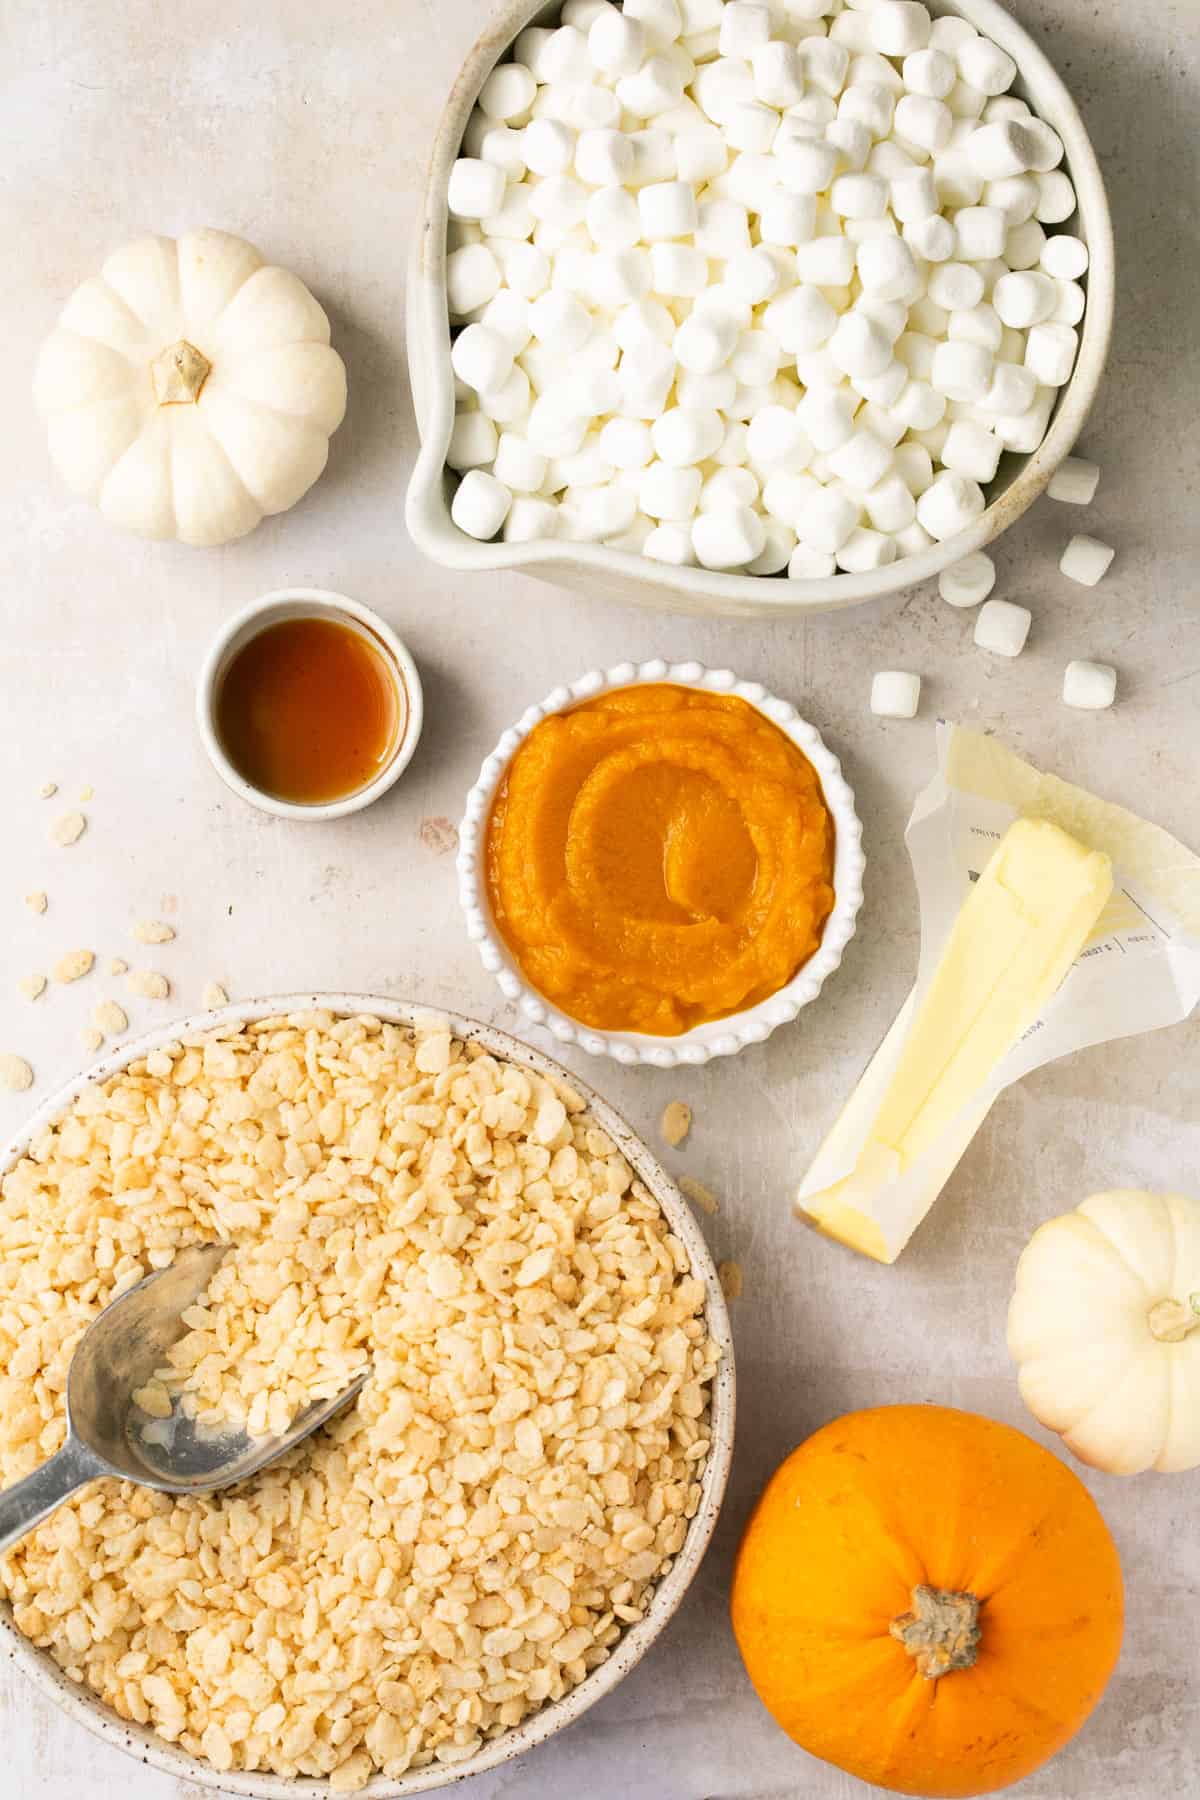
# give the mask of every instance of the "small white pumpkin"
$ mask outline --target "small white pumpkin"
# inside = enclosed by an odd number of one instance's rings
[[[1200,1465],[1200,1202],[1180,1196],[1118,1190],[1091,1197],[1075,1211],[1038,1228],[1019,1260],[1008,1320],[1008,1349],[1018,1365],[1021,1396],[1040,1422],[1058,1433],[1080,1460],[1114,1474],[1184,1471]]]
[[[230,234],[204,228],[177,239],[147,236],[111,254],[99,274],[75,290],[39,355],[34,382],[35,401],[47,424],[51,457],[69,488],[91,500],[111,522],[152,538],[176,538],[192,545],[217,545],[244,536],[266,515],[286,511],[302,497],[326,467],[329,437],[343,419],[346,400],[345,365],[331,346],[327,315],[302,282],[289,271],[267,264],[254,246]]]

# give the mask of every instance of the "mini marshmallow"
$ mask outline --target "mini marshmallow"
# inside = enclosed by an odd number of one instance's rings
[[[1011,85],[1016,76],[1017,66],[1013,59],[991,40],[983,36],[976,36],[963,42],[957,49],[956,58],[961,79],[988,96],[996,96],[1004,93]]]
[[[618,309],[647,295],[651,284],[650,258],[647,252],[638,246],[629,249],[597,252],[591,264],[589,288],[597,303],[602,307]]]
[[[928,299],[948,312],[970,310],[983,300],[986,285],[979,271],[966,262],[950,261],[941,264],[931,272],[925,289]]]
[[[950,400],[976,403],[988,393],[995,366],[991,354],[980,345],[960,341],[946,340],[938,345],[934,353],[930,377],[931,385]]]
[[[780,287],[782,279],[781,262],[766,245],[760,244],[747,251],[742,251],[727,264],[725,279],[731,290],[753,305],[758,305],[770,298]]]
[[[786,569],[796,546],[795,532],[788,526],[773,519],[764,522],[765,541],[762,550],[746,566],[746,572],[751,575],[768,576],[779,574]]]
[[[700,471],[693,466],[673,466],[655,460],[645,468],[640,477],[637,491],[640,510],[654,519],[679,522],[691,519],[697,510],[703,481]]]
[[[1061,281],[1074,281],[1088,269],[1089,255],[1085,243],[1080,239],[1069,234],[1057,234],[1046,239],[1040,255],[1040,266],[1045,273]]]
[[[1063,386],[1070,378],[1078,348],[1078,334],[1070,325],[1043,321],[1029,330],[1026,344],[1025,367],[1032,373],[1039,384],[1055,388]]]
[[[724,423],[718,410],[676,406],[667,410],[652,425],[651,434],[654,451],[663,463],[673,466],[685,466],[697,464],[715,455],[721,444],[725,430]]]
[[[559,509],[546,499],[517,494],[504,522],[502,536],[504,542],[528,542],[553,538],[558,535]]]
[[[502,122],[517,118],[528,110],[537,92],[537,83],[532,73],[521,63],[500,64],[485,79],[478,100],[479,107],[491,119]]]
[[[800,473],[812,458],[813,446],[806,436],[794,410],[778,405],[770,405],[763,408],[749,421],[747,429],[747,448],[750,461],[757,467],[793,473]]]
[[[519,182],[525,174],[528,166],[524,156],[524,131],[497,125],[489,129],[482,138],[478,153],[480,160],[491,163],[503,170],[508,181]]]
[[[964,262],[978,263],[1001,257],[1004,250],[1008,229],[1004,213],[998,208],[985,205],[957,209],[953,216],[956,239],[956,254]]]
[[[909,380],[909,374],[905,365],[896,357],[879,377],[859,377],[852,384],[856,391],[867,401],[886,408],[891,408],[904,390]]]
[[[860,313],[842,314],[829,340],[829,354],[837,366],[850,376],[872,376],[882,374],[892,360],[891,340],[878,323]]]
[[[595,68],[605,75],[617,78],[635,73],[644,60],[646,51],[646,33],[640,21],[624,12],[608,9],[596,17],[589,28],[587,42],[588,55]]]
[[[480,220],[495,212],[501,206],[506,184],[504,170],[475,158],[460,158],[452,165],[447,186],[447,207],[452,218],[467,220]]]
[[[635,73],[621,78],[617,83],[615,92],[621,107],[638,118],[650,118],[678,105],[683,95],[684,82],[679,68],[662,54],[649,57]]]
[[[580,449],[587,431],[589,421],[585,418],[568,412],[554,395],[540,395],[532,405],[525,426],[525,436],[533,447],[548,457],[555,458],[572,455]]]
[[[608,128],[581,131],[574,148],[574,163],[577,176],[587,184],[603,189],[627,182],[633,173],[635,154],[630,136]]]
[[[728,156],[723,137],[715,128],[683,132],[676,140],[676,171],[679,178],[698,186],[721,175],[727,167]]]
[[[842,287],[850,283],[855,271],[856,249],[854,243],[845,237],[829,235],[814,238],[797,246],[795,256],[795,269],[799,281],[822,289]]]
[[[1082,320],[1085,309],[1086,301],[1084,290],[1078,283],[1072,282],[1056,282],[1057,294],[1055,309],[1051,317],[1052,322],[1072,325],[1076,325]]]
[[[547,475],[547,457],[531,446],[526,439],[513,432],[500,433],[492,472],[498,481],[515,493],[535,494],[541,489]]]
[[[757,99],[739,103],[731,108],[724,125],[725,142],[741,152],[765,153],[770,152],[779,128],[779,114],[774,108]]]
[[[513,355],[504,340],[498,333],[479,323],[475,323],[466,327],[455,340],[451,349],[451,362],[455,374],[470,387],[483,393],[500,388],[510,373],[513,365]]]
[[[635,18],[642,24],[648,44],[656,48],[668,46],[678,37],[681,29],[681,12],[676,0],[624,0],[624,11],[627,17]]]
[[[753,77],[750,67],[745,61],[723,57],[699,67],[691,85],[695,102],[710,120],[718,125],[722,124],[733,106],[755,98]]]
[[[629,417],[650,420],[657,418],[665,408],[668,394],[675,376],[676,360],[670,349],[656,342],[646,341],[623,353],[618,372],[622,391],[622,411]]]
[[[858,527],[861,512],[857,505],[837,489],[824,486],[804,507],[794,524],[798,538],[812,549],[835,556]]]
[[[885,56],[904,57],[924,49],[929,43],[931,24],[929,12],[918,0],[882,0],[869,11],[871,39],[875,49]]]
[[[870,132],[860,121],[850,118],[835,118],[825,128],[825,141],[833,147],[838,155],[835,173],[860,172],[865,168],[873,146]]]
[[[608,420],[599,432],[598,447],[601,453],[616,469],[640,469],[650,462],[654,453],[650,427],[641,420],[617,417]]]
[[[985,508],[985,497],[975,480],[945,470],[935,478],[920,496],[917,503],[917,518],[926,531],[939,542],[949,539],[969,526]]]
[[[580,366],[581,360],[577,358],[561,389],[565,408],[573,414],[593,418],[613,412],[621,405],[621,381],[614,369]]]
[[[956,235],[949,221],[939,214],[909,220],[903,227],[903,238],[916,255],[931,263],[940,264],[953,257],[956,246]]]
[[[695,194],[688,184],[677,180],[647,185],[640,189],[637,199],[644,237],[649,241],[676,238],[692,234],[698,223]]]
[[[837,565],[834,555],[820,552],[807,545],[798,543],[790,556],[787,568],[788,579],[809,580],[830,578],[836,573]]]
[[[1037,379],[1023,366],[999,362],[994,367],[991,384],[986,395],[975,403],[982,412],[1010,417],[1026,413],[1034,404],[1037,393]]]
[[[779,469],[771,473],[763,484],[762,495],[762,507],[772,518],[793,528],[804,507],[822,488],[810,475]]]
[[[1082,458],[1068,456],[1060,465],[1051,478],[1046,490],[1049,497],[1057,501],[1079,505],[1090,504],[1097,490],[1101,472],[1098,464]]]
[[[894,469],[864,495],[864,507],[871,525],[880,532],[893,535],[909,526],[916,518],[915,498],[902,476]]]
[[[995,476],[1003,446],[998,439],[984,426],[968,419],[956,419],[951,423],[942,452],[941,459],[944,467],[983,484],[991,481]]]
[[[931,455],[926,447],[920,442],[906,441],[895,447],[894,462],[898,473],[914,496],[919,499],[933,481],[933,468]]]
[[[803,39],[799,47],[805,78],[811,88],[836,101],[844,86],[849,67],[850,51],[846,46],[826,37],[811,36]],[[791,0],[790,11],[796,17],[796,0]]]
[[[1114,667],[1087,661],[1071,661],[1065,671],[1062,692],[1063,702],[1072,707],[1085,710],[1104,710],[1112,705],[1116,695],[1117,677]]]
[[[1095,586],[1104,576],[1116,555],[1113,548],[1083,533],[1071,538],[1060,559],[1059,568],[1069,579],[1089,587]]]
[[[739,419],[731,419],[726,426],[720,446],[714,454],[713,460],[722,467],[739,471],[739,475],[748,473],[757,489],[757,475],[743,467],[748,463],[749,452],[747,443],[748,433],[746,423]],[[749,502],[755,497],[748,482],[732,497]],[[736,396],[730,404],[731,408],[736,406]]]
[[[550,32],[548,39],[539,48],[534,73],[538,82],[550,85],[584,84],[591,80],[593,67],[588,51],[587,40],[583,32],[571,26],[564,26]]]
[[[953,340],[970,342],[980,345],[995,354],[999,354],[1003,341],[1004,328],[994,309],[984,301],[971,308],[955,310],[949,314],[948,335]]]
[[[530,332],[540,343],[545,344],[566,355],[579,348],[585,343],[592,329],[591,314],[577,297],[560,289],[550,289],[529,303],[528,320]]]
[[[817,287],[801,283],[767,305],[762,316],[764,325],[785,350],[795,353],[813,349],[827,342],[838,321],[838,315]]]
[[[1044,438],[1057,391],[1049,388],[1038,388],[1035,393],[1035,399],[1026,411],[1017,415],[997,415],[992,428],[1006,448],[1023,453],[1031,453],[1038,448]]]
[[[736,377],[727,366],[705,373],[694,371],[681,367],[676,380],[676,401],[681,408],[705,410],[712,409],[725,410],[734,403],[737,387]]]
[[[706,256],[727,260],[750,246],[749,221],[746,208],[731,200],[715,199],[701,202],[697,209],[697,222],[693,235],[693,242]]]
[[[1028,121],[1008,118],[980,125],[966,141],[966,154],[976,174],[986,181],[1021,175],[1036,168],[1037,148]]]
[[[909,301],[920,293],[921,278],[911,250],[900,237],[873,239],[859,245],[856,254],[856,267],[864,292],[879,300]]]
[[[851,61],[845,85],[880,84],[887,86],[896,98],[904,92],[903,77],[891,61],[874,50],[855,54]]]
[[[460,529],[478,540],[487,541],[493,538],[502,526],[512,504],[513,495],[505,485],[483,469],[470,469],[462,478],[451,503],[451,518]]]
[[[886,566],[895,560],[897,552],[895,540],[890,535],[859,526],[836,552],[837,567],[847,573],[864,573]]]
[[[851,51],[862,52],[873,50],[873,44],[869,18],[862,12],[848,9],[834,16],[829,27],[829,35],[832,40]]]
[[[928,383],[922,380],[910,378],[896,400],[892,404],[893,416],[910,429],[919,430],[929,429],[938,424],[945,414],[947,403],[945,397]]]
[[[1030,219],[1010,229],[1006,240],[1003,258],[1010,271],[1021,272],[1034,269],[1039,262],[1047,240],[1044,230],[1036,219]]]
[[[1033,214],[1042,224],[1063,223],[1071,217],[1076,207],[1076,197],[1071,181],[1064,172],[1056,170],[1037,173],[1038,201]]]
[[[707,258],[693,246],[672,242],[654,243],[650,250],[652,288],[657,293],[671,297],[696,297],[704,291],[708,281],[709,264]]]
[[[640,242],[642,233],[641,220],[636,200],[623,186],[598,187],[589,199],[586,215],[587,229],[596,244],[606,250],[620,250],[632,248]]]
[[[898,671],[879,671],[873,676],[870,699],[870,710],[875,716],[906,719],[914,718],[918,710],[921,691],[921,677],[915,673]]]
[[[966,20],[956,15],[947,15],[934,19],[931,26],[929,43],[956,59],[960,46],[971,40],[977,35],[974,27]]]
[[[987,103],[987,97],[981,91],[960,78],[955,83],[946,98],[946,103],[956,119],[972,123],[980,119]]]
[[[999,208],[1003,214],[1009,231],[1033,217],[1039,200],[1038,177],[1026,173],[985,183],[983,198],[986,205]]]
[[[752,67],[755,93],[758,100],[773,108],[783,109],[799,101],[803,96],[805,84],[804,64],[798,49],[789,43],[773,40],[757,46],[752,50],[749,59]]]
[[[673,523],[662,523],[655,528],[646,539],[642,547],[642,554],[656,561],[675,566],[690,566],[695,560],[692,548],[690,531],[685,525]]]
[[[529,303],[509,288],[501,288],[481,311],[478,321],[500,335],[515,357],[519,356],[530,341]]]
[[[500,264],[487,246],[481,243],[465,245],[451,252],[446,259],[446,287],[450,315],[459,317],[487,304],[498,291],[502,277]]]
[[[894,111],[894,95],[888,87],[880,83],[864,82],[845,88],[838,102],[838,116],[860,121],[877,140],[886,137],[892,127]]]
[[[783,358],[782,349],[777,339],[767,330],[750,330],[741,334],[729,361],[729,366],[741,387],[765,387],[774,382]]]
[[[1020,654],[1027,640],[1033,617],[1027,608],[1008,601],[989,599],[983,605],[977,617],[974,635],[975,646],[990,652],[1012,658]]]
[[[991,302],[1006,325],[1024,331],[1050,317],[1059,296],[1049,275],[1038,274],[1038,270],[1028,268],[1015,274],[1001,276],[991,293]]]
[[[692,545],[698,562],[704,567],[715,570],[728,570],[743,567],[758,557],[765,547],[766,529],[763,519],[747,505],[705,511],[696,515],[692,525]],[[738,4],[738,0],[731,0],[732,5]]]
[[[903,422],[895,418],[891,411],[877,404],[868,401],[861,409],[856,420],[857,425],[865,428],[877,439],[890,450],[896,447],[904,436],[906,428]]]
[[[905,87],[910,93],[942,100],[951,91],[957,78],[956,63],[945,51],[934,47],[927,47],[908,54],[902,63],[902,76]]]
[[[581,541],[602,542],[628,531],[633,524],[638,510],[636,494],[620,484],[614,482],[598,484],[587,488],[566,490],[561,511],[565,522],[566,534]]]
[[[870,430],[858,429],[853,432],[842,445],[828,455],[828,465],[834,476],[843,481],[856,493],[865,494],[885,478],[892,466],[891,452]]]
[[[838,161],[838,153],[834,146],[824,141],[808,138],[785,138],[781,136],[775,146],[775,156],[782,185],[788,191],[795,194],[814,195],[826,190],[834,179]]]
[[[810,387],[796,408],[796,417],[805,434],[820,453],[828,454],[846,442],[853,430],[853,416],[854,410],[852,398],[845,389],[824,389]]]
[[[867,173],[839,175],[833,182],[830,191],[830,207],[833,212],[843,217],[853,219],[867,219],[882,218],[887,209],[889,194],[888,182],[881,176]]]
[[[581,223],[585,216],[589,197],[588,189],[573,177],[565,174],[544,178],[532,189],[529,201],[530,208],[536,218],[556,227],[571,227]]]
[[[771,18],[768,6],[754,4],[749,0],[729,0],[722,10],[720,24],[719,50],[721,56],[749,61],[755,50],[769,41],[771,33]]]
[[[515,61],[529,68],[537,80],[543,81],[549,78],[545,72],[544,55],[545,48],[554,32],[548,28],[532,26],[521,31],[514,43],[513,54]]]
[[[953,125],[953,115],[942,100],[930,96],[906,93],[896,104],[894,118],[895,130],[905,142],[916,146],[930,154],[944,149],[949,142]]]
[[[943,570],[938,577],[939,592],[943,600],[955,608],[964,609],[972,608],[982,603],[990,593],[995,583],[996,571],[992,559],[983,552],[975,552]]]
[[[447,466],[460,473],[490,464],[494,458],[498,441],[495,426],[491,419],[479,411],[457,412],[452,430],[446,457]]]
[[[893,177],[890,183],[890,200],[892,213],[902,223],[934,217],[938,215],[938,199],[932,170],[927,167],[917,167]]]
[[[737,329],[729,319],[719,314],[693,314],[676,331],[673,341],[674,357],[683,368],[701,374],[710,373],[722,367],[728,360],[737,342]]]
[[[537,226],[530,203],[531,188],[523,183],[508,186],[500,208],[481,221],[481,231],[489,240],[526,240]]]

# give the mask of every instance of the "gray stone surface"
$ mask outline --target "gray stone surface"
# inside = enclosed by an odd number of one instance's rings
[[[787,1194],[911,981],[917,920],[901,834],[912,795],[931,769],[936,713],[995,730],[1027,756],[1148,814],[1200,849],[1200,644],[1193,587],[1198,560],[1196,119],[1200,15],[1194,0],[1118,8],[1081,0],[1015,0],[1078,97],[1110,182],[1119,260],[1117,331],[1109,374],[1083,445],[1105,472],[1088,514],[1043,501],[999,545],[1000,593],[1032,607],[1031,646],[1015,665],[987,660],[971,646],[972,621],[923,589],[871,612],[803,623],[711,624],[605,609],[521,578],[466,580],[421,563],[405,540],[401,496],[414,445],[404,369],[402,279],[426,143],[460,58],[486,17],[479,0],[197,0],[185,9],[148,0],[6,0],[0,171],[6,226],[0,452],[0,766],[4,773],[0,1038],[35,1061],[43,1094],[80,1063],[79,1031],[111,982],[103,972],[27,1007],[14,983],[76,944],[130,957],[130,921],[169,911],[180,935],[151,961],[171,974],[181,1011],[216,977],[236,996],[314,985],[413,994],[512,1024],[458,925],[451,857],[431,847],[428,820],[454,817],[482,756],[526,703],[589,666],[658,653],[729,665],[795,700],[843,756],[865,823],[869,882],[859,937],[817,1006],[759,1051],[686,1077],[587,1070],[650,1137],[663,1102],[682,1094],[696,1109],[693,1139],[666,1159],[720,1192],[712,1247],[743,1262],[747,1290],[735,1310],[742,1403],[735,1473],[718,1539],[684,1610],[638,1671],[574,1730],[464,1794],[598,1800],[847,1800],[864,1789],[792,1747],[758,1707],[740,1670],[724,1612],[731,1553],[756,1490],[790,1446],[841,1409],[927,1397],[1027,1425],[1002,1340],[1014,1258],[1034,1224],[1105,1185],[1200,1186],[1200,1021],[1044,1070],[1004,1097],[900,1265],[879,1270],[791,1223]],[[202,223],[238,230],[305,276],[328,307],[350,374],[350,410],[324,479],[299,509],[222,552],[149,544],[116,534],[54,481],[28,395],[32,356],[71,287],[127,237]],[[405,780],[377,810],[336,826],[294,828],[243,809],[207,768],[191,725],[192,678],[216,624],[247,597],[288,582],[334,586],[379,607],[408,639],[427,680],[427,736]],[[1200,1794],[1200,1477],[1088,1478],[1119,1542],[1128,1578],[1127,1648],[1108,1698],[1075,1745],[1024,1787],[1031,1800],[1135,1800]],[[7,1672],[0,1687],[5,1795],[22,1800],[199,1800],[199,1793],[98,1748]],[[1082,655],[1116,663],[1122,695],[1111,715],[1070,713],[1058,699],[1064,663]],[[866,712],[870,675],[879,666],[919,669],[927,684],[918,721],[881,724]],[[95,785],[88,835],[70,851],[50,850],[40,784]],[[1066,536],[1085,527],[1118,547],[1111,575],[1094,592],[1070,586],[1055,567]],[[29,888],[49,889],[50,912],[36,920],[20,904]],[[0,1131],[18,1126],[24,1102],[0,1096]],[[165,1010],[131,1002],[137,1027]]]

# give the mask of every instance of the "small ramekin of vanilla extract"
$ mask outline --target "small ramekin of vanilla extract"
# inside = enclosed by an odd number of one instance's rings
[[[197,687],[197,723],[208,756],[226,784],[249,803],[278,816],[309,821],[339,817],[369,805],[392,786],[410,760],[422,730],[422,687],[412,656],[390,627],[370,609],[341,595],[318,589],[293,588],[270,593],[251,603],[227,623],[208,652]]]

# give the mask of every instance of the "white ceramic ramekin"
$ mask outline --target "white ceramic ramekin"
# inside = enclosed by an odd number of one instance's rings
[[[252,806],[279,817],[310,822],[333,819],[359,811],[377,800],[395,783],[415,752],[423,726],[423,691],[416,664],[404,643],[379,615],[361,603],[329,590],[295,587],[273,591],[251,602],[224,624],[208,650],[196,684],[196,722],[207,756],[227,786]],[[406,701],[403,730],[386,765],[368,784],[337,800],[303,805],[280,799],[247,782],[228,757],[216,729],[216,707],[221,682],[236,653],[264,629],[287,620],[305,617],[326,618],[362,632],[388,663]]]
[[[761,1042],[816,998],[827,976],[839,965],[861,904],[864,858],[854,797],[837,761],[813,726],[800,718],[792,704],[767,692],[760,684],[741,681],[730,670],[710,670],[695,662],[676,664],[655,660],[641,664],[625,663],[605,671],[592,670],[527,710],[486,759],[466,802],[458,856],[459,892],[470,938],[477,944],[482,961],[506,995],[529,1020],[548,1029],[560,1043],[575,1043],[592,1055],[608,1055],[624,1065],[643,1064],[660,1068],[701,1064]],[[497,789],[517,748],[541,720],[603,692],[659,682],[741,697],[759,710],[800,748],[816,770],[835,826],[834,906],[815,954],[782,989],[754,1006],[673,1036],[597,1030],[563,1013],[527,983],[513,955],[494,926],[487,897],[483,865],[484,838]]]
[[[557,19],[560,8],[543,0],[505,0],[471,51],[452,88],[433,143],[422,220],[413,241],[409,272],[406,328],[411,385],[422,446],[407,494],[407,525],[414,542],[435,562],[461,570],[516,569],[591,595],[673,612],[766,616],[837,610],[913,587],[994,539],[1030,506],[1076,441],[1098,389],[1112,335],[1114,259],[1111,219],[1099,165],[1077,108],[1044,52],[996,0],[931,0],[934,13],[962,16],[1013,56],[1020,73],[1012,89],[1058,132],[1065,146],[1064,165],[1077,189],[1078,213],[1070,228],[1088,244],[1087,305],[1076,364],[1041,447],[1029,457],[1006,452],[984,513],[956,537],[872,573],[808,580],[727,574],[670,566],[605,546],[550,540],[527,543],[479,542],[454,525],[448,508],[459,478],[444,467],[455,410],[445,278],[448,175],[483,81],[527,24]]]
[[[705,1284],[707,1330],[722,1354],[711,1392],[710,1450],[701,1479],[701,1500],[682,1547],[652,1595],[644,1617],[627,1628],[607,1659],[561,1700],[547,1703],[517,1726],[487,1741],[471,1759],[452,1765],[435,1763],[395,1779],[376,1776],[360,1791],[365,1800],[397,1800],[447,1786],[506,1763],[568,1726],[615,1687],[646,1653],[679,1606],[702,1561],[716,1524],[731,1465],[735,1418],[734,1352],[728,1312],[713,1260],[693,1212],[657,1159],[618,1113],[573,1073],[501,1030],[437,1009],[379,996],[326,992],[266,997],[179,1020],[121,1047],[43,1102],[18,1136],[0,1150],[0,1176],[25,1153],[31,1141],[85,1090],[106,1081],[134,1061],[170,1043],[192,1040],[206,1032],[276,1015],[320,1009],[343,1015],[367,1014],[395,1024],[411,1025],[419,1015],[438,1011],[458,1037],[572,1085],[662,1209],[674,1235],[684,1246],[691,1271]],[[0,1651],[50,1700],[97,1737],[192,1788],[254,1800],[330,1800],[331,1788],[326,1780],[215,1770],[144,1727],[123,1719],[85,1687],[70,1680],[49,1655],[16,1629],[8,1603],[0,1603]]]

